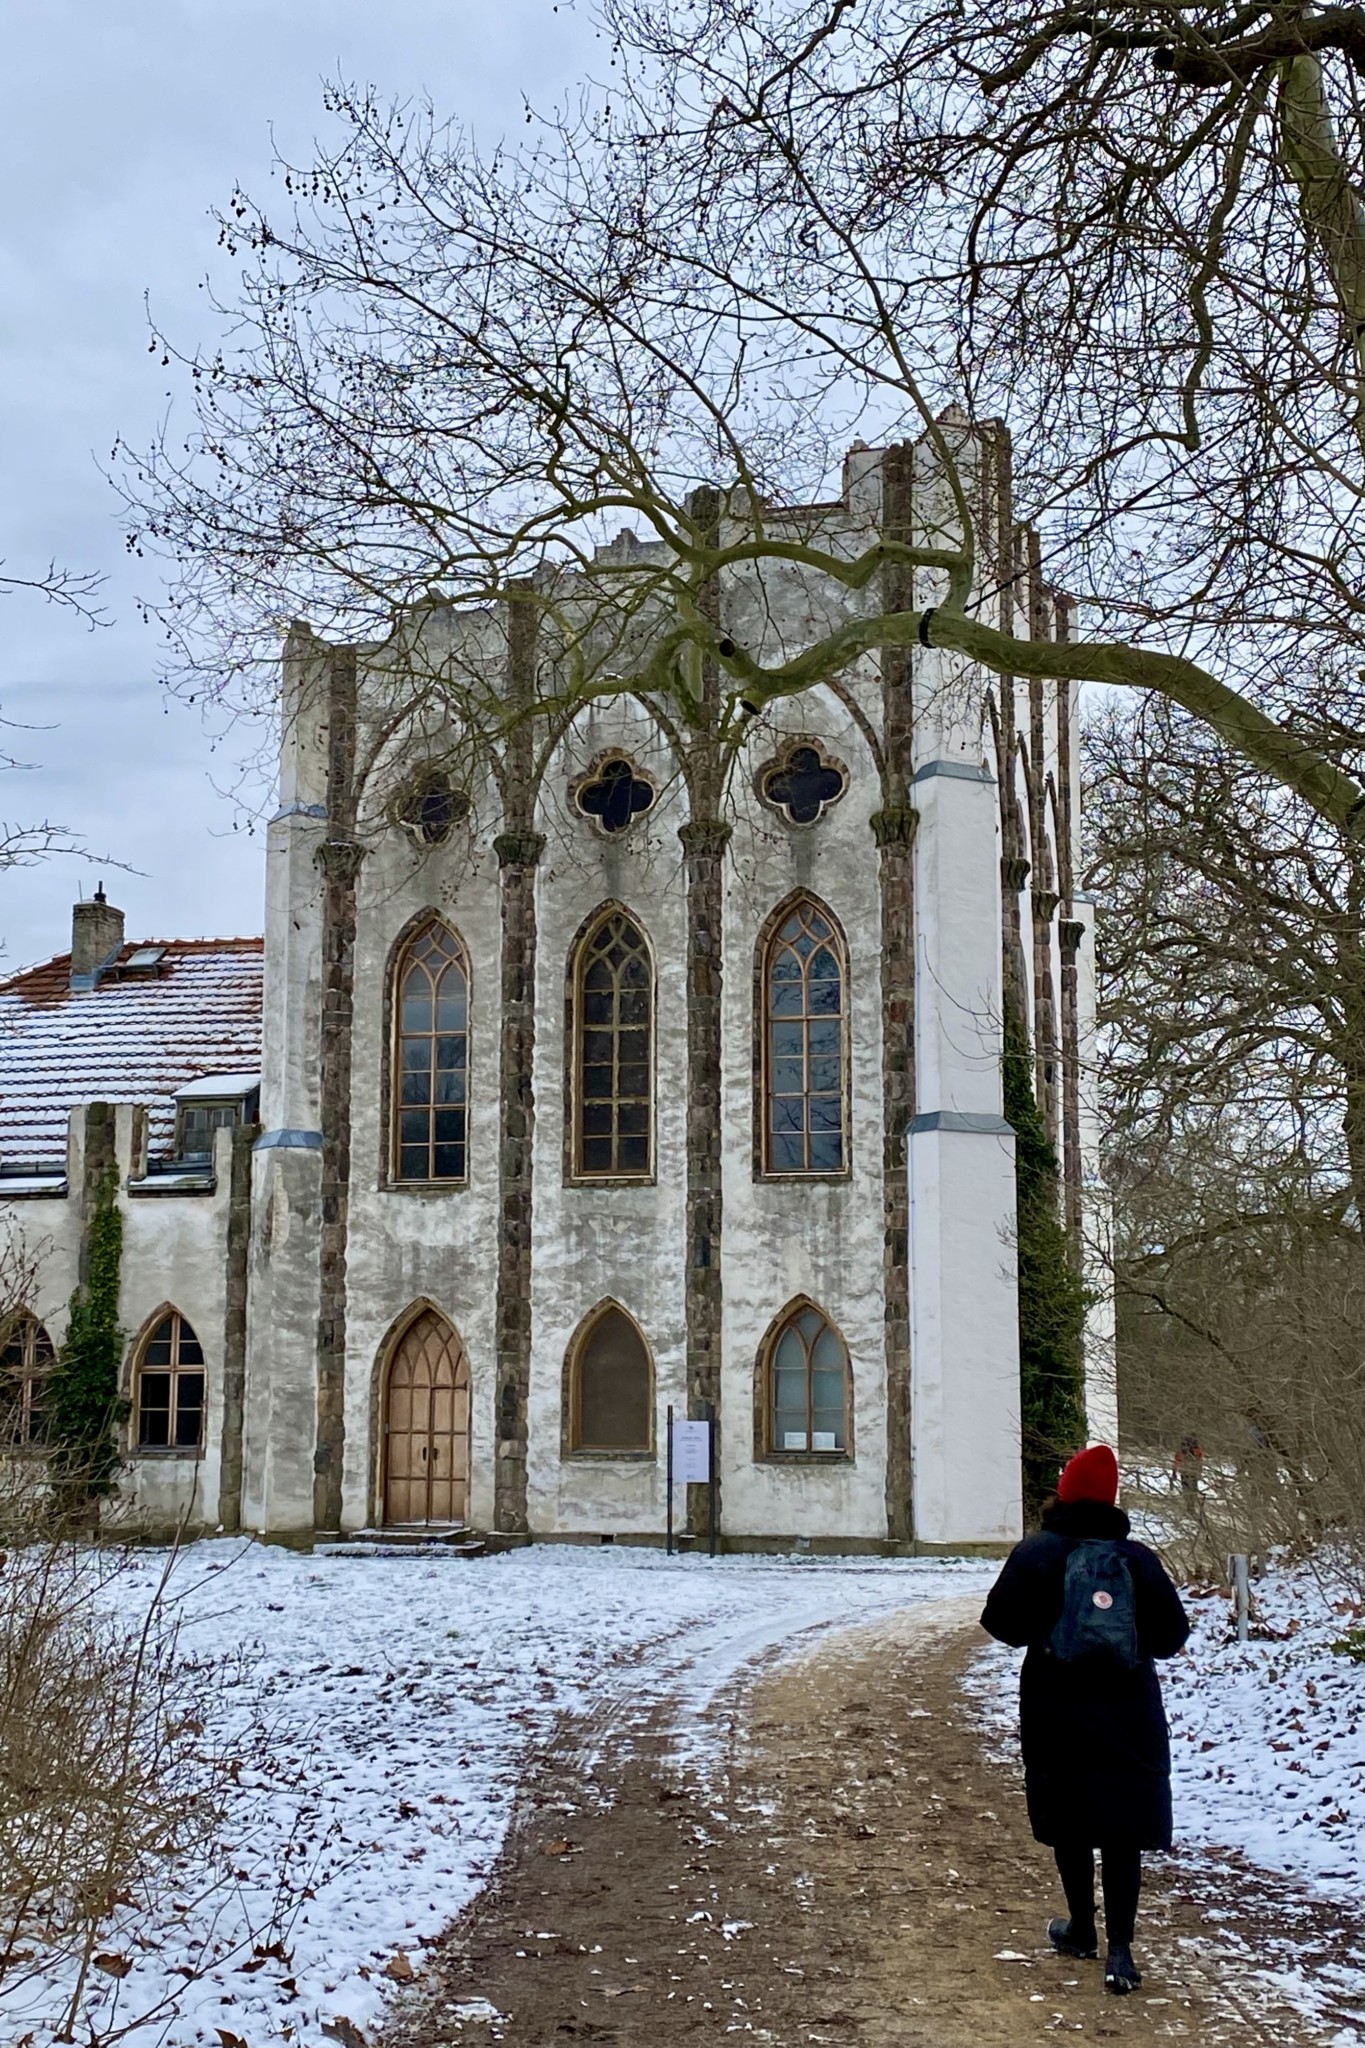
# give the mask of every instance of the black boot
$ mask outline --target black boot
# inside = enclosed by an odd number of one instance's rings
[[[1107,1990],[1116,1995],[1125,1995],[1139,1988],[1142,1980],[1132,1956],[1131,1949],[1126,1945],[1112,1943],[1108,1946],[1105,1974],[1105,1985]]]
[[[1049,1921],[1047,1931],[1049,1941],[1058,1954],[1073,1958],[1089,1960],[1097,1958],[1097,1936],[1093,1922],[1088,1928],[1077,1928],[1072,1920],[1058,1917]]]

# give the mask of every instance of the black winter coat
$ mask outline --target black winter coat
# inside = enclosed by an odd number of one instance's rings
[[[1028,1646],[1020,1680],[1020,1730],[1029,1817],[1035,1838],[1049,1845],[1123,1843],[1147,1849],[1169,1849],[1172,1831],[1168,1732],[1154,1659],[1174,1655],[1186,1642],[1190,1626],[1175,1588],[1152,1549],[1129,1538],[1129,1518],[1114,1506],[1085,1502],[1054,1505],[1044,1513],[1044,1531],[1028,1536],[1010,1553],[980,1618],[990,1635],[1014,1647]],[[1048,1641],[1062,1610],[1066,1561],[1078,1539],[1098,1537],[1121,1539],[1134,1586],[1140,1665],[1133,1672],[1063,1663],[1052,1655]]]

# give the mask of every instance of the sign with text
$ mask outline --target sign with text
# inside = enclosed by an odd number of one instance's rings
[[[676,1483],[707,1483],[710,1479],[710,1424],[704,1420],[679,1420],[672,1423],[673,1476]]]

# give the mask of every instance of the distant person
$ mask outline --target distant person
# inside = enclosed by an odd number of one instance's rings
[[[1131,1952],[1141,1880],[1141,1851],[1171,1848],[1172,1821],[1168,1732],[1153,1658],[1172,1656],[1185,1644],[1190,1628],[1176,1589],[1152,1549],[1129,1538],[1129,1519],[1117,1506],[1118,1468],[1113,1450],[1099,1444],[1070,1459],[1042,1516],[1043,1528],[1015,1546],[988,1598],[981,1625],[999,1641],[1027,1649],[1020,1680],[1020,1733],[1029,1819],[1036,1839],[1053,1848],[1070,1916],[1049,1921],[1047,1937],[1060,1955],[1096,1958],[1095,1850],[1101,1859],[1107,1947],[1105,1987],[1114,1994],[1130,1993],[1142,1983]]]
[[[1198,1437],[1193,1434],[1186,1434],[1180,1441],[1173,1464],[1172,1477],[1186,1496],[1197,1495],[1200,1490],[1204,1453]]]

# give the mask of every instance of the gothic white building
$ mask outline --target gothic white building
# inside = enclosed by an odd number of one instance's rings
[[[472,751],[431,689],[395,721],[405,674],[499,673],[510,701],[530,701],[551,648],[509,608],[472,614],[433,604],[398,645],[337,649],[296,627],[286,648],[279,808],[269,830],[265,940],[126,942],[121,915],[101,900],[76,906],[72,952],[0,985],[0,1210],[41,1258],[37,1297],[6,1334],[10,1441],[41,1432],[41,1363],[59,1343],[98,1187],[112,1172],[125,1224],[121,1307],[130,1413],[121,1513],[286,1536],[467,1521],[500,1537],[659,1540],[665,1523],[665,1411],[717,1414],[722,1540],[738,1546],[892,1549],[1004,1545],[1020,1532],[1012,1136],[1001,1114],[1002,1011],[1011,988],[1032,1025],[1040,1102],[1062,1158],[1069,1219],[1077,1229],[1096,1150],[1085,1081],[1092,1030],[1090,907],[1074,890],[1079,800],[1071,691],[979,676],[928,648],[861,658],[836,679],[773,705],[727,764],[636,697],[602,698],[557,731],[530,719],[488,752]],[[805,644],[855,601],[806,570],[736,573],[725,603],[770,650]],[[856,552],[879,530],[892,488],[914,495],[914,450],[851,455],[842,500],[816,509],[822,546]],[[1044,584],[1027,536],[1010,530],[991,604],[1039,634],[1064,631],[1064,601]],[[649,552],[628,534],[614,545],[627,563]]]

